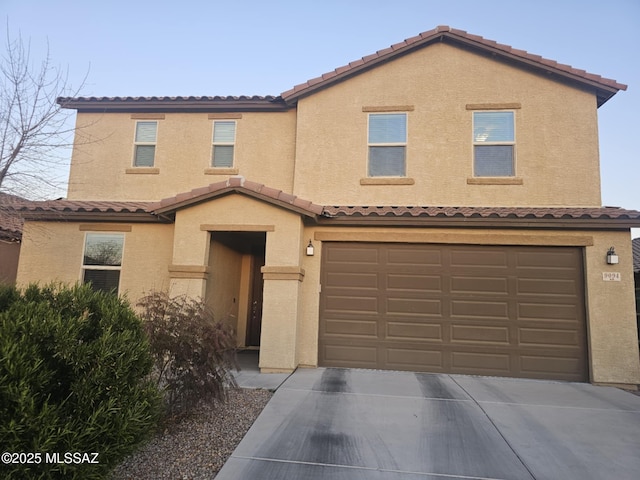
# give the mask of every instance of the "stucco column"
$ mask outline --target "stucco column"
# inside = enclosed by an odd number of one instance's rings
[[[260,358],[259,367],[263,373],[286,372],[292,372],[297,366],[297,347],[300,283],[304,277],[304,270],[299,267],[291,266],[266,266],[262,268],[264,288]]]
[[[208,263],[210,244],[210,236],[208,231],[201,229],[199,222],[189,221],[189,215],[184,211],[179,211],[176,217],[174,233],[174,244],[172,262],[168,267],[170,279],[170,287],[169,294],[172,296],[185,295],[204,298],[210,269]]]
[[[586,248],[586,285],[588,309],[588,326],[590,347],[591,379],[593,383],[625,386],[630,385],[634,386],[640,383],[640,367],[635,313],[634,284],[632,265],[631,239],[628,232],[607,232],[594,236],[594,245]],[[613,245],[619,256],[619,264],[609,265],[605,261],[607,249]]]

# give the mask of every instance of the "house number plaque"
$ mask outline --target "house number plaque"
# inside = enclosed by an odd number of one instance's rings
[[[603,279],[603,281],[621,281],[621,276],[620,272],[604,272],[602,273]]]

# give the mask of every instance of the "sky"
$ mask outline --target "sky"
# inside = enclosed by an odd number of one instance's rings
[[[629,85],[599,109],[602,204],[640,210],[640,53],[640,0],[393,0],[270,0],[97,1],[93,0],[0,0],[1,31],[8,27],[11,37],[18,33],[30,42],[32,58],[42,58],[48,49],[52,62],[68,70],[69,83],[78,87],[86,76],[81,96],[153,96],[278,95],[300,83],[440,25],[447,25]]]

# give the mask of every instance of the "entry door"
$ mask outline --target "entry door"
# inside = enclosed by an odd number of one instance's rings
[[[260,346],[260,341],[262,317],[263,295],[263,281],[261,268],[265,263],[265,255],[263,249],[257,249],[252,252],[252,262],[251,283],[249,303],[249,315],[247,323],[246,344],[249,347],[256,347]]]

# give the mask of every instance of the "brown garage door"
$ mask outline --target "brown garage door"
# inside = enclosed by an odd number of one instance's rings
[[[319,346],[319,365],[489,375],[587,381],[586,342],[581,249],[558,247],[510,247],[417,244],[332,243],[323,243]]]

